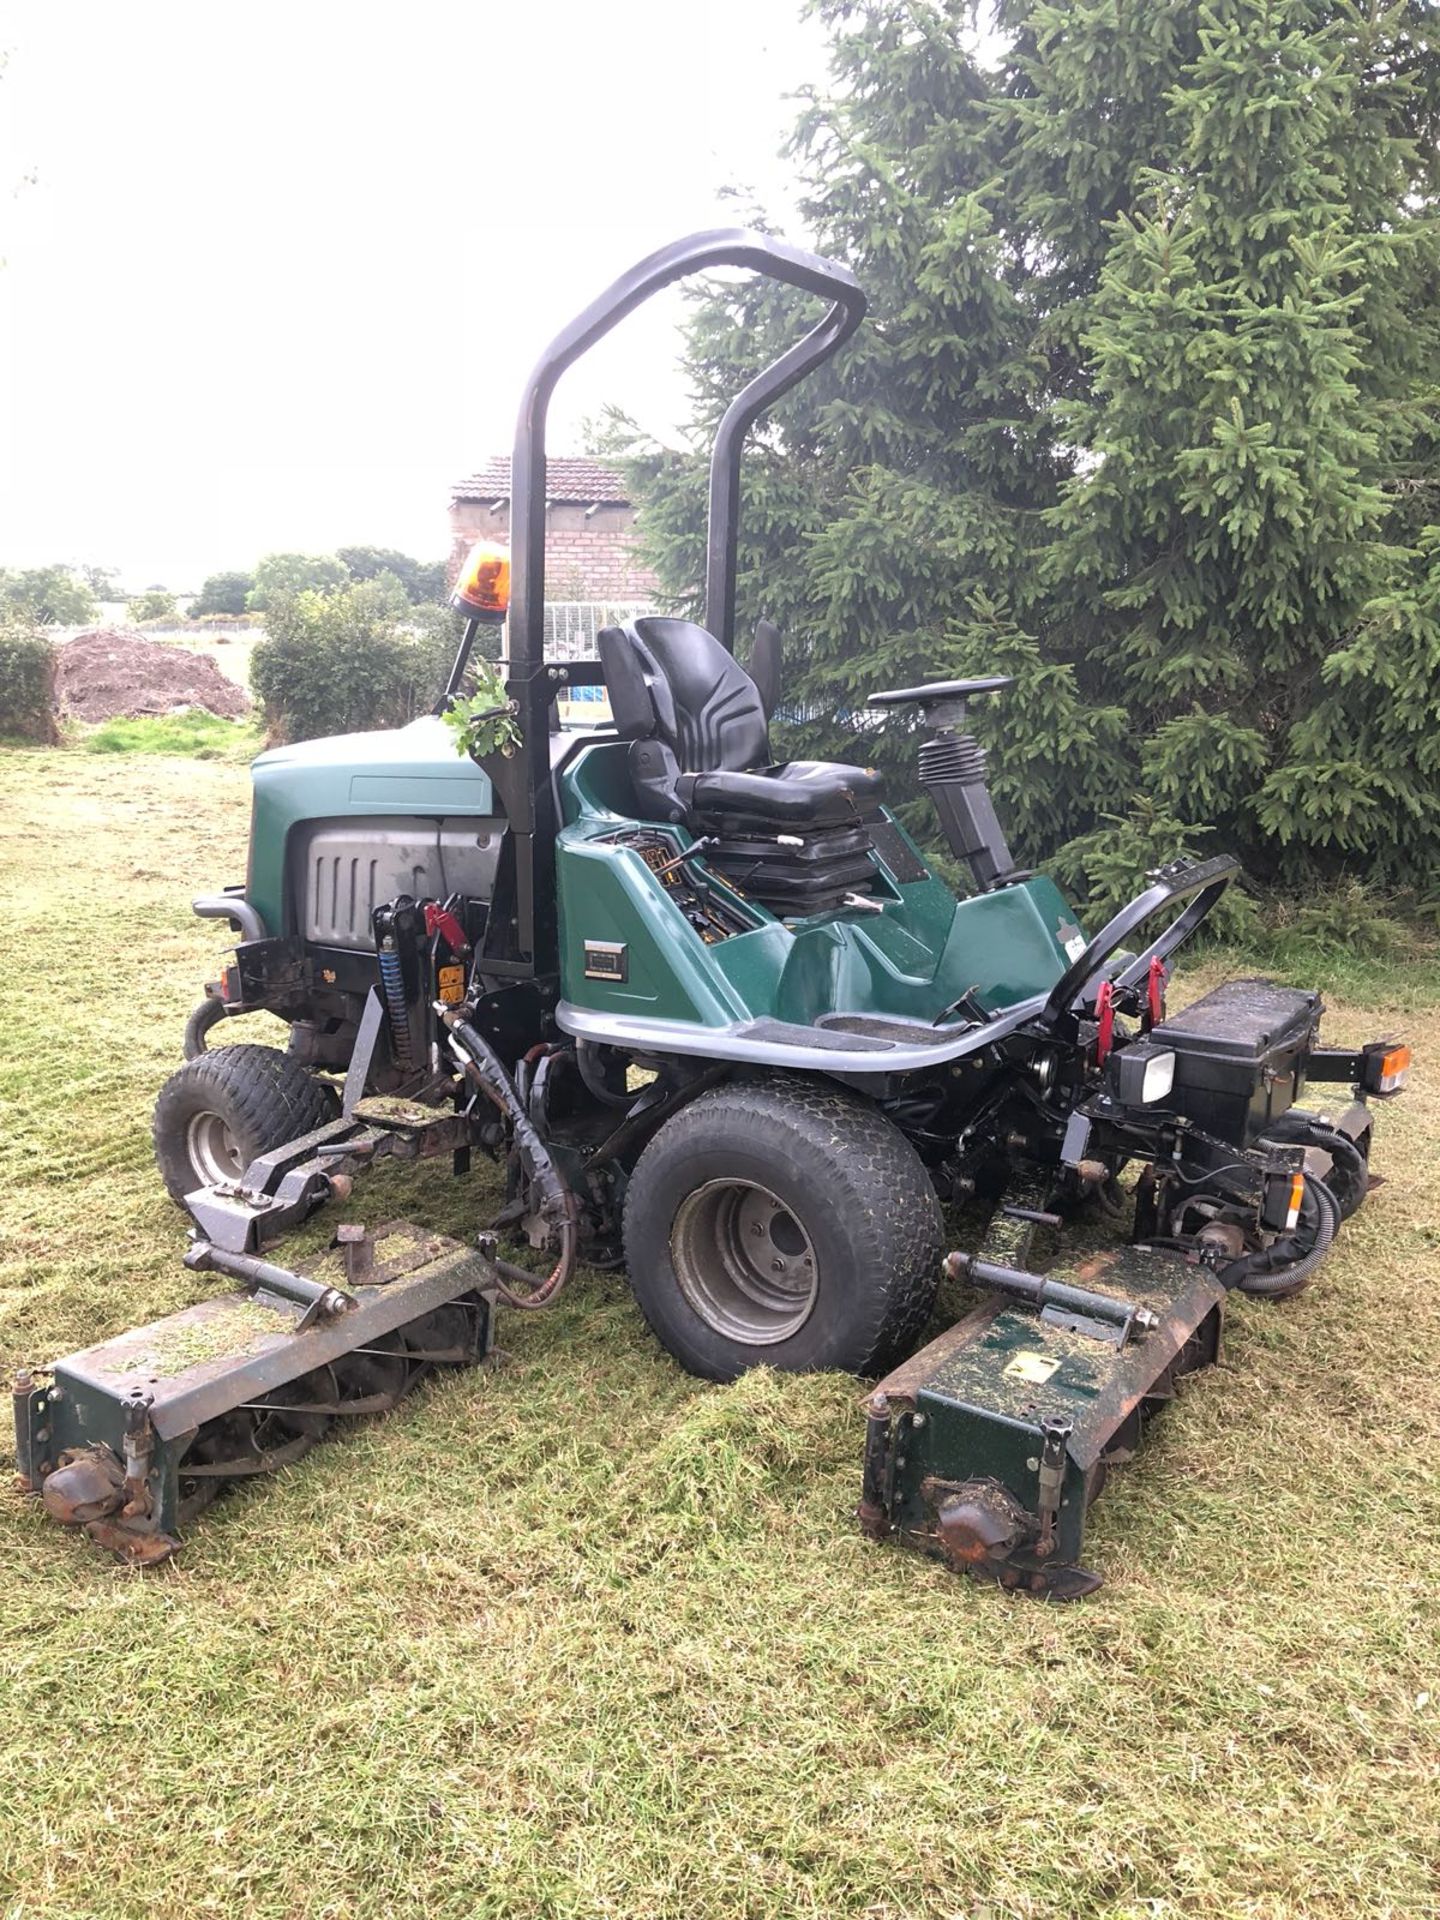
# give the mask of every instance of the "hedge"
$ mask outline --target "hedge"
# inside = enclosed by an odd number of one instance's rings
[[[440,692],[453,643],[447,618],[432,631],[416,630],[415,613],[392,583],[372,580],[335,593],[304,592],[275,596],[266,614],[266,637],[257,643],[251,662],[251,683],[262,702],[271,738],[293,740],[397,726],[430,709]]]
[[[0,621],[0,734],[50,744],[58,738],[53,709],[54,693],[55,655],[52,644],[39,628],[22,620]]]

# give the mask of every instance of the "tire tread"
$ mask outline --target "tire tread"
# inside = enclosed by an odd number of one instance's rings
[[[232,1128],[248,1148],[247,1157],[273,1150],[323,1125],[335,1112],[334,1093],[298,1062],[276,1049],[250,1042],[208,1050],[182,1066],[163,1086],[155,1106],[152,1129],[157,1162],[169,1193],[179,1201],[190,1186],[177,1184],[185,1178],[186,1161],[182,1130],[205,1096],[217,1103],[215,1109],[233,1115]]]
[[[716,1122],[754,1136],[780,1129],[819,1152],[833,1154],[837,1136],[844,1136],[844,1155],[838,1167],[847,1229],[858,1267],[876,1279],[868,1293],[869,1317],[854,1328],[846,1363],[855,1373],[881,1373],[912,1348],[928,1322],[938,1283],[942,1223],[932,1183],[912,1145],[885,1115],[856,1097],[813,1080],[787,1076],[732,1082],[701,1095],[661,1127],[640,1157],[627,1192],[625,1218],[627,1263],[633,1275],[641,1258],[631,1220],[643,1214],[669,1155],[692,1139],[712,1141]],[[670,1344],[646,1303],[644,1280],[634,1289],[643,1314],[662,1344]],[[764,1349],[756,1349],[756,1365],[764,1362]]]

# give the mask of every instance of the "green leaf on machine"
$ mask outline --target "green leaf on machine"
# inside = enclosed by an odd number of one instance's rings
[[[446,708],[443,717],[453,736],[458,754],[477,760],[496,754],[509,758],[520,742],[520,731],[514,703],[508,699],[504,683],[496,669],[487,662],[478,662],[476,684],[469,696],[454,701]]]

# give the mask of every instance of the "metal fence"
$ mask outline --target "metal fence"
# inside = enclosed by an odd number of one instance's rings
[[[545,603],[544,657],[557,662],[596,659],[598,655],[597,635],[603,628],[623,623],[652,610],[645,604],[590,601],[558,602]],[[562,690],[559,700],[560,718],[565,727],[583,729],[609,723],[611,716],[607,691],[603,686],[578,686]]]
[[[551,601],[545,605],[544,655],[548,660],[563,661],[597,658],[597,634],[605,627],[620,624],[654,610],[644,603],[616,603],[597,601]]]

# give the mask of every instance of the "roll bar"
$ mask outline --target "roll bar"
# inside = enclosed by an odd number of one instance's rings
[[[519,709],[521,744],[502,784],[515,862],[514,953],[494,972],[547,972],[553,963],[554,909],[549,848],[537,844],[536,831],[549,783],[548,711],[557,687],[543,660],[546,472],[545,439],[549,399],[561,374],[626,316],[661,288],[687,275],[716,266],[738,266],[832,301],[823,319],[745,387],[724,411],[711,454],[706,562],[706,623],[718,639],[733,652],[740,464],[745,435],[758,416],[847,340],[865,315],[866,297],[847,268],[770,236],[737,228],[702,231],[671,242],[631,267],[563,329],[542,353],[524,389],[516,427],[511,470],[511,596],[508,621],[509,695]]]

